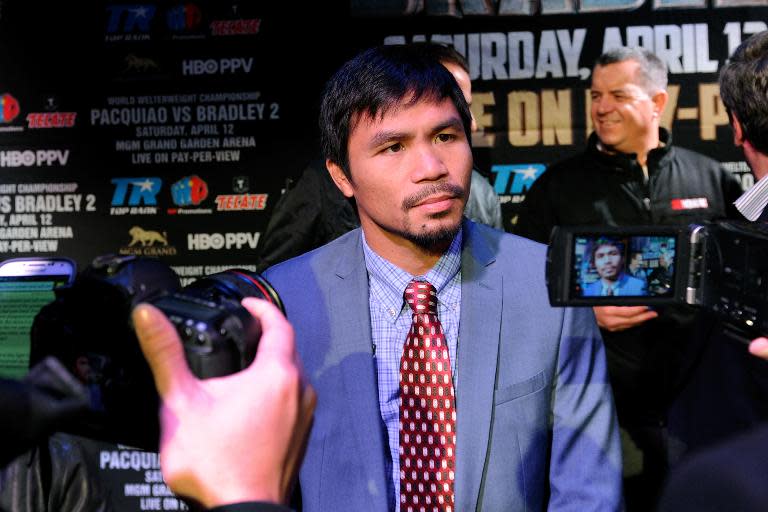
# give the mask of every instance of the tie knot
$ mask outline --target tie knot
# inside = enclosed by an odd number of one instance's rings
[[[404,293],[404,298],[414,313],[437,314],[437,300],[435,287],[430,283],[426,281],[419,281],[413,280],[407,286]]]

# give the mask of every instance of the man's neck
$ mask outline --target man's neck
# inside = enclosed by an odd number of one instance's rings
[[[640,144],[630,152],[636,154],[636,159],[639,165],[644,166],[647,164],[648,153],[653,150],[663,145],[659,137],[659,131],[657,128],[654,135],[650,135]],[[616,150],[614,147],[605,145],[598,139],[597,149],[608,154],[629,154]]]
[[[758,181],[765,176],[768,175],[768,155],[758,150],[748,141],[744,141],[743,147],[745,158],[755,177],[756,181]]]

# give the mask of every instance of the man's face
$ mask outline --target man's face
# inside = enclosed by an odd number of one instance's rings
[[[622,270],[623,265],[621,253],[616,245],[606,244],[598,247],[594,254],[594,264],[597,272],[601,279],[612,281],[617,280]]]
[[[658,119],[664,104],[659,105],[660,98],[653,98],[637,84],[637,75],[640,65],[635,61],[629,60],[602,66],[596,66],[593,73],[591,89],[591,116],[596,133],[602,144],[613,150],[623,153],[642,153],[651,149],[649,140],[655,140],[658,133]]]
[[[436,102],[420,101],[410,107],[405,100],[381,117],[372,120],[366,113],[354,119],[348,142],[349,166],[351,179],[347,180],[336,165],[329,161],[329,168],[338,186],[347,197],[354,196],[366,238],[373,248],[411,243],[428,250],[444,250],[459,228],[468,192],[472,161],[471,152],[459,113],[450,98]]]
[[[665,252],[660,252],[659,255],[659,263],[663,268],[667,268],[669,265],[669,261]]]

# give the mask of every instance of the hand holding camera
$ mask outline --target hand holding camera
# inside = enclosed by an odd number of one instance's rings
[[[622,331],[641,324],[649,320],[658,316],[658,313],[652,310],[647,306],[594,306],[593,309],[598,325],[602,328],[612,332]]]
[[[262,299],[246,298],[241,303],[262,325],[262,333],[255,359],[244,371],[225,377],[199,380],[189,371],[181,340],[174,325],[156,308],[147,304],[138,305],[132,316],[141,347],[153,374],[162,403],[160,411],[161,434],[160,447],[162,469],[165,480],[174,492],[196,500],[206,507],[242,501],[284,502],[299,464],[316,401],[314,390],[304,382],[294,344],[292,328],[276,307]]]

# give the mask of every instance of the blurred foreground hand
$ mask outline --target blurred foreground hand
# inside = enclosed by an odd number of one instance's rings
[[[760,337],[760,338],[753,339],[749,346],[749,352],[763,359],[768,360],[768,338]]]
[[[161,434],[159,446],[162,474],[170,489],[178,495],[195,500],[206,508],[227,504],[251,501],[285,503],[300,465],[316,402],[315,391],[304,380],[295,347],[293,329],[276,307],[261,299],[247,298],[241,302],[261,323],[263,332],[254,362],[241,372],[224,377],[200,380],[193,375],[187,366],[182,345],[175,328],[159,310],[149,304],[141,304],[134,309],[132,316],[141,347],[152,371],[161,401],[160,413]]]
[[[641,324],[649,320],[658,316],[657,312],[650,310],[648,306],[595,306],[593,309],[599,327],[612,332],[621,331]]]

